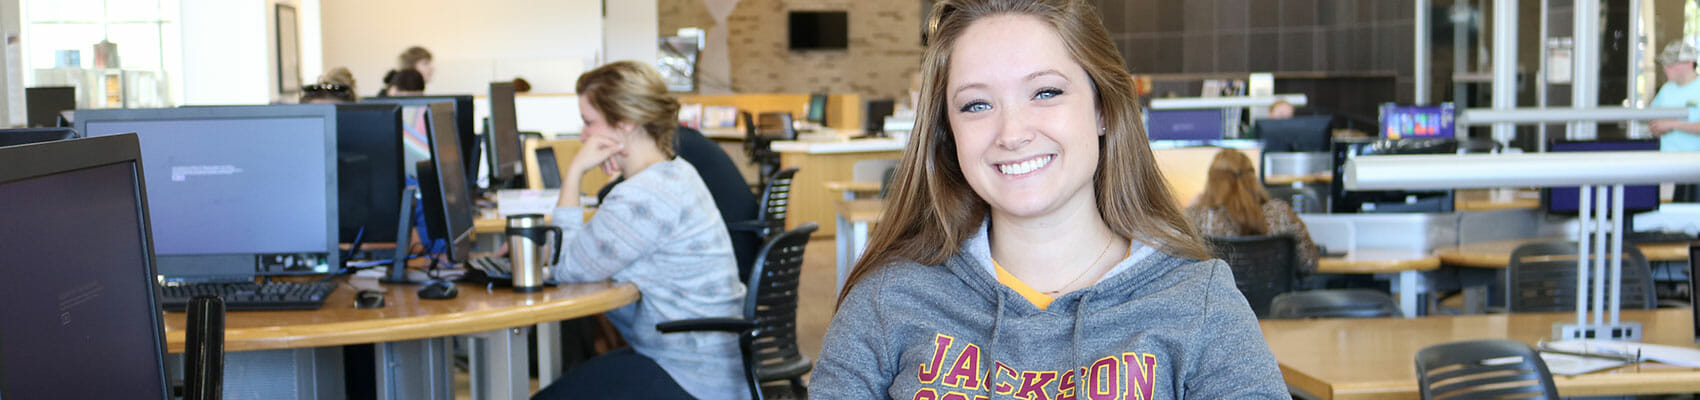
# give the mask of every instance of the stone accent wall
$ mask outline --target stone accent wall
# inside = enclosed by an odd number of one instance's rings
[[[890,98],[906,101],[912,75],[918,73],[923,50],[920,37],[922,4],[916,0],[741,0],[728,19],[732,87],[735,93],[807,93],[811,92],[856,93],[867,99]],[[792,10],[844,10],[849,12],[850,42],[848,50],[797,52],[788,50],[788,30],[787,13]],[[674,36],[679,28],[689,27],[711,28],[713,22],[701,0],[659,0],[659,28],[663,36]]]

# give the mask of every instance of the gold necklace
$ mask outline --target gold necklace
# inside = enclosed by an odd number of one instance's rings
[[[1049,296],[1053,296],[1062,292],[1073,285],[1085,276],[1089,272],[1095,270],[1097,266],[1110,247],[1114,244],[1114,238],[1112,237],[1105,246],[1089,265],[1084,269],[1074,278],[1063,286],[1056,290],[1050,291],[1043,291],[1042,294]]]

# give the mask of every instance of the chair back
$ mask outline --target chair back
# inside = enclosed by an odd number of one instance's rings
[[[1577,309],[1577,242],[1554,241],[1523,244],[1513,251],[1508,268],[1506,282],[1507,307],[1512,312],[1554,312],[1573,311]],[[1649,264],[1644,255],[1635,246],[1624,246],[1622,267],[1620,304],[1622,309],[1653,309],[1657,301]],[[1587,279],[1592,280],[1591,272]]]
[[[1266,188],[1271,199],[1277,199],[1287,202],[1297,213],[1325,213],[1327,208],[1315,187],[1274,186]]]
[[[1397,317],[1402,315],[1396,302],[1390,295],[1375,290],[1361,289],[1333,289],[1283,293],[1275,297],[1271,302],[1269,318],[1279,319],[1328,318],[1354,318]]]
[[[1419,384],[1420,397],[1424,400],[1447,399],[1492,399],[1507,398],[1530,399],[1558,399],[1558,392],[1546,364],[1535,351],[1525,344],[1510,340],[1496,339],[1447,343],[1427,347],[1417,353],[1415,363]]]
[[[754,385],[775,380],[793,380],[793,392],[802,391],[800,378],[811,369],[810,361],[800,352],[797,344],[796,323],[800,281],[804,260],[804,252],[811,235],[819,228],[816,223],[808,222],[795,229],[778,234],[767,241],[759,251],[757,261],[748,280],[748,292],[744,310],[746,317],[755,322],[754,333],[745,336],[746,368],[753,368]]]
[[[793,122],[793,116],[788,112],[763,112],[757,116],[757,134],[774,140],[796,140],[797,134]]]
[[[789,208],[790,191],[793,179],[799,168],[794,167],[778,171],[767,178],[762,191],[756,220],[763,221],[767,226],[761,234],[766,239],[778,232],[784,231]]]
[[[1228,263],[1233,273],[1236,286],[1246,298],[1257,316],[1262,319],[1268,315],[1270,304],[1274,297],[1291,290],[1297,277],[1295,239],[1289,234],[1234,237],[1207,237],[1214,255]]]

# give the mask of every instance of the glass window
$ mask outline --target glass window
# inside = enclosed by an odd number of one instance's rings
[[[139,76],[160,77],[158,81],[137,83],[144,86],[172,89],[161,98],[131,99],[130,104],[156,104],[168,99],[167,104],[178,104],[180,83],[175,81],[181,70],[180,30],[177,25],[179,0],[21,0],[23,20],[22,44],[25,85],[75,85],[85,94],[107,93],[106,83],[97,79],[102,73],[87,70],[95,67],[95,45],[105,40],[116,44],[119,67],[123,70],[145,72]],[[108,104],[83,101],[85,107],[100,107]]]

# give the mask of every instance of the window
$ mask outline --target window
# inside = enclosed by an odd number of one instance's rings
[[[80,108],[163,107],[179,103],[181,84],[175,77],[181,73],[181,48],[178,0],[22,0],[24,82],[28,86],[78,86]],[[117,67],[97,68],[96,50],[104,40],[115,45]]]

